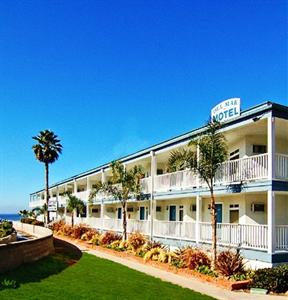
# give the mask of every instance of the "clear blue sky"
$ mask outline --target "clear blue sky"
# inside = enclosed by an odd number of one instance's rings
[[[29,193],[42,188],[44,183],[44,167],[35,160],[31,148],[33,142],[31,137],[43,129],[51,129],[59,135],[64,147],[63,155],[51,168],[51,183],[70,176],[202,125],[208,118],[211,108],[220,101],[232,97],[241,97],[243,109],[268,100],[287,104],[287,8],[284,1],[247,0],[237,1],[150,0],[54,1],[19,1],[1,0],[0,6],[0,213],[17,211],[28,205]]]

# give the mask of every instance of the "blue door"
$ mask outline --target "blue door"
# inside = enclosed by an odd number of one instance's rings
[[[118,219],[122,219],[122,209],[120,206],[117,211],[117,215]]]
[[[216,219],[217,223],[222,223],[222,204],[217,204],[215,205],[216,209]]]
[[[169,221],[176,221],[176,207],[177,206],[173,205],[168,208],[170,208],[169,211]]]
[[[140,220],[145,220],[145,207],[140,207]]]

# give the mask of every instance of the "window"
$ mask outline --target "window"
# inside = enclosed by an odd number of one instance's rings
[[[156,206],[156,212],[161,212],[161,206]]]
[[[179,208],[179,221],[183,221],[184,214],[184,210],[183,205],[180,205]]]
[[[265,145],[253,145],[253,154],[262,154],[267,152],[267,146]]]
[[[97,208],[92,208],[91,212],[94,213],[98,213],[99,211],[99,209]]]
[[[190,209],[192,212],[196,212],[196,204],[191,204]]]
[[[265,207],[264,203],[252,203],[251,208],[252,211],[255,212],[263,212],[265,211]]]
[[[236,150],[230,153],[229,158],[230,156],[230,160],[235,160],[240,158],[239,151],[239,149]]]

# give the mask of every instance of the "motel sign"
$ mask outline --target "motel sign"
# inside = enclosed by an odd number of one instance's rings
[[[232,98],[223,101],[214,107],[211,111],[211,120],[215,119],[220,122],[225,122],[236,117],[240,116],[240,98]]]

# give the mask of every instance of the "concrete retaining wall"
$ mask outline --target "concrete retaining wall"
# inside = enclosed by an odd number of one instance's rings
[[[3,273],[9,270],[16,268],[22,264],[31,262],[36,261],[44,257],[54,253],[53,237],[53,233],[50,229],[38,226],[28,224],[24,224],[19,222],[13,222],[13,226],[16,230],[20,230],[32,235],[36,237],[34,239],[14,242],[6,245],[0,245],[0,273]]]

